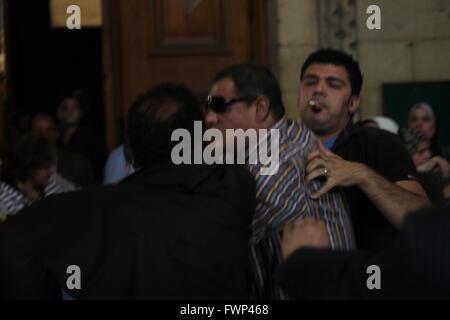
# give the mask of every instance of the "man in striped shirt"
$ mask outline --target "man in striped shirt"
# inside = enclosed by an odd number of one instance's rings
[[[320,188],[322,180],[313,180],[309,185],[305,184],[307,155],[318,146],[318,141],[310,130],[284,117],[285,111],[278,82],[267,68],[254,64],[246,63],[226,68],[216,76],[208,98],[206,114],[206,122],[209,127],[220,129],[224,137],[227,129],[241,129],[245,131],[252,129],[278,129],[279,137],[278,171],[270,175],[261,174],[263,167],[260,163],[248,164],[249,169],[256,179],[256,188],[257,206],[252,225],[252,234],[250,245],[253,284],[249,296],[256,299],[283,299],[288,298],[275,283],[274,274],[282,260],[280,245],[281,232],[287,223],[310,216],[326,222],[331,248],[338,250],[348,250],[354,248],[353,233],[347,210],[339,190],[335,190],[313,201],[310,194]],[[269,130],[266,136],[259,136],[259,145],[265,141],[271,141],[272,130]]]

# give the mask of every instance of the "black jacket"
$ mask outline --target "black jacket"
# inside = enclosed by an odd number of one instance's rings
[[[0,295],[7,298],[59,298],[62,288],[77,299],[238,299],[247,297],[248,247],[251,220],[255,207],[255,189],[253,177],[241,167],[196,165],[188,166],[158,166],[136,173],[117,186],[93,189],[53,196],[37,202],[0,226]],[[67,290],[66,283],[69,276],[66,269],[71,265],[79,266],[81,271],[81,290]]]
[[[389,247],[377,254],[373,254],[362,252],[339,252],[328,250],[309,249],[305,248],[295,251],[288,259],[278,274],[278,279],[283,289],[292,297],[300,299],[450,299],[450,251],[449,247],[450,213],[450,206],[441,205],[409,214],[406,219],[397,239]],[[377,265],[380,269],[380,289],[369,290],[367,282],[374,285],[373,278],[368,279],[376,273],[367,267]]]
[[[392,183],[408,180],[416,180],[417,174],[412,159],[404,147],[399,137],[387,131],[373,128],[369,128],[349,122],[346,128],[339,136],[331,150],[346,160],[365,164]],[[372,202],[359,187],[353,186],[343,188],[347,202],[349,206],[354,229],[357,248],[374,252],[378,252],[390,245],[397,235],[397,230],[375,206]]]

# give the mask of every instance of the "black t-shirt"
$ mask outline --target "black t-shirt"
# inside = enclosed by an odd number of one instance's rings
[[[371,128],[350,123],[338,137],[332,149],[337,154],[346,160],[356,162],[364,163],[386,179],[394,183],[399,181],[410,180],[416,180],[417,175],[415,167],[410,156],[404,147],[399,137],[387,131]],[[388,246],[397,234],[396,228],[386,219],[382,213],[378,211],[362,190],[357,187],[349,187],[344,189],[347,201],[351,212],[357,247],[361,249],[373,251],[378,251]]]

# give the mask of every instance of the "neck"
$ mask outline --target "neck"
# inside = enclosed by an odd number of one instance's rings
[[[347,126],[349,122],[350,120],[351,122],[351,118],[350,118],[343,124],[345,125],[340,126],[339,129],[331,131],[332,132],[326,132],[322,134],[317,134],[318,137],[322,143],[323,143],[328,140],[339,135]]]
[[[338,135],[341,132],[338,132],[336,133],[324,135],[319,136],[319,140],[323,143],[324,143],[330,139]]]
[[[270,114],[261,125],[258,129],[270,129],[281,119],[277,120],[275,120],[273,116]]]

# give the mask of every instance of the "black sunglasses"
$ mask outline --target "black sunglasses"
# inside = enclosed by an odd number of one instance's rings
[[[208,96],[206,102],[206,110],[210,109],[214,112],[219,113],[224,113],[227,111],[227,107],[235,103],[240,102],[250,102],[254,100],[254,98],[247,97],[243,98],[228,98],[217,96]]]

